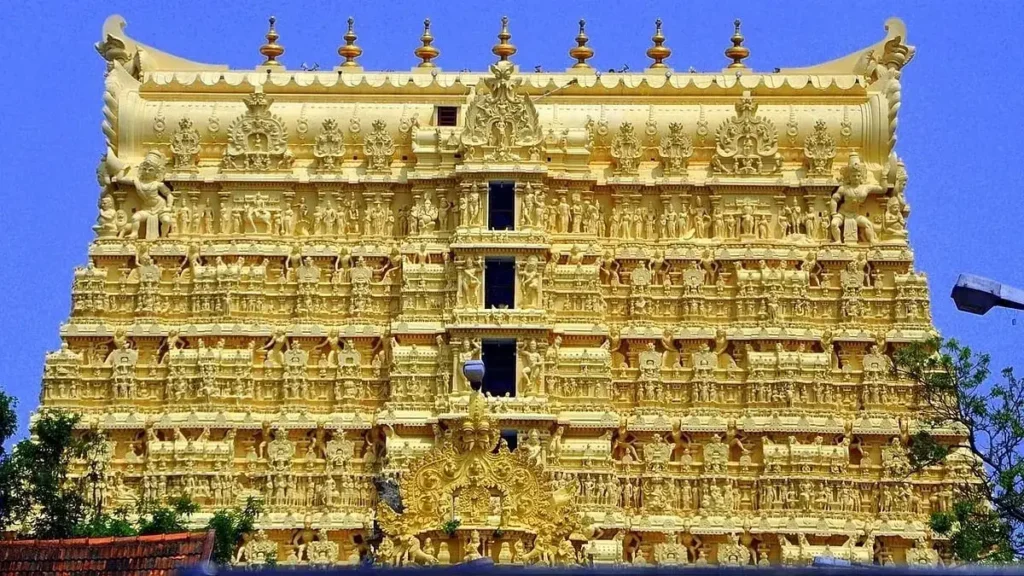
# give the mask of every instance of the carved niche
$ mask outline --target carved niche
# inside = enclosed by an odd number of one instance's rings
[[[178,129],[173,135],[170,142],[170,148],[173,155],[173,165],[175,169],[193,171],[196,167],[200,150],[200,134],[193,124],[192,120],[187,117],[182,117],[178,124]]]
[[[367,161],[367,173],[380,174],[389,174],[394,153],[396,148],[393,138],[387,131],[387,126],[385,121],[381,119],[373,120],[371,133],[366,135],[364,142],[364,151]]]
[[[521,81],[512,79],[514,69],[510,62],[500,62],[490,67],[493,77],[483,80],[488,92],[473,97],[466,116],[466,126],[461,137],[462,144],[468,148],[467,161],[475,157],[474,147],[484,148],[484,160],[501,161],[512,161],[521,159],[517,149],[535,146],[541,142],[543,135],[533,103],[527,96],[516,93]]]
[[[684,133],[682,123],[674,122],[669,124],[669,134],[663,136],[658,149],[662,159],[664,176],[686,176],[688,160],[693,154],[692,142],[689,136]]]
[[[273,101],[260,91],[249,96],[244,100],[247,111],[233,121],[228,130],[228,140],[222,163],[223,168],[233,170],[265,171],[291,168],[294,158],[287,146],[287,129],[283,120],[269,111]]]
[[[345,153],[344,136],[335,119],[327,118],[323,122],[319,133],[314,140],[313,155],[315,159],[314,168],[318,171],[339,170]]]
[[[808,176],[831,176],[833,161],[836,155],[836,144],[834,139],[827,131],[826,122],[822,119],[818,119],[815,123],[814,132],[805,139],[804,152]]]
[[[758,104],[754,102],[749,92],[745,92],[742,98],[735,106],[736,114],[722,123],[716,131],[716,151],[712,159],[712,173],[740,176],[751,176],[777,174],[781,171],[782,158],[778,150],[778,131],[770,119],[757,115]]]

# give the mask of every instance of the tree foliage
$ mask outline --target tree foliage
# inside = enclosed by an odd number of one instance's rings
[[[244,508],[237,508],[229,510],[220,510],[214,513],[208,524],[208,528],[213,529],[215,533],[214,547],[211,560],[219,564],[226,564],[230,562],[234,551],[253,530],[255,521],[262,512],[262,503],[256,497],[249,497]]]
[[[935,339],[927,342],[912,344],[897,351],[893,357],[896,373],[919,384],[924,429],[915,434],[909,447],[911,461],[917,469],[940,463],[952,461],[969,469],[971,481],[956,485],[953,509],[932,514],[931,527],[938,534],[948,537],[953,552],[961,562],[987,561],[1002,562],[1020,558],[1024,552],[1024,401],[1024,384],[1009,368],[1002,371],[1000,380],[991,382],[990,356],[976,353],[954,340]]]
[[[186,531],[188,518],[198,510],[198,505],[187,497],[176,497],[165,503],[139,502],[133,521],[129,509],[122,508],[109,512],[98,504],[102,499],[88,497],[87,488],[98,486],[97,480],[105,473],[105,465],[96,456],[106,449],[106,439],[96,431],[75,432],[80,417],[76,414],[53,410],[41,412],[30,428],[32,437],[18,442],[9,453],[1,447],[16,431],[15,400],[7,394],[0,392],[0,529],[19,528],[19,535],[42,539],[146,535]],[[86,463],[84,480],[71,478],[72,464],[77,461]]]
[[[23,492],[20,480],[13,465],[13,461],[5,446],[16,431],[17,425],[15,409],[17,400],[0,390],[0,530],[14,522],[17,514],[16,508],[22,498],[21,493]]]
[[[199,505],[186,496],[180,496],[168,500],[168,506],[150,506],[144,503],[140,505],[140,511],[138,525],[138,533],[142,535],[165,534],[187,531],[187,519],[199,510]]]
[[[73,537],[75,527],[84,522],[89,512],[87,502],[78,487],[69,478],[70,466],[75,459],[85,458],[92,448],[94,440],[81,435],[74,435],[73,431],[79,420],[78,415],[60,411],[46,411],[31,425],[32,438],[19,442],[12,451],[6,464],[5,480],[12,498],[6,511],[9,522],[18,523],[28,521],[27,529],[34,537],[42,539]]]

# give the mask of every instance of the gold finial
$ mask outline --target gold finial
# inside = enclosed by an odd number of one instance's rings
[[[437,66],[432,60],[438,57],[440,52],[437,48],[432,45],[434,38],[430,31],[430,18],[424,20],[424,31],[420,38],[423,45],[414,51],[415,55],[423,61],[417,67],[424,68],[432,68]]]
[[[501,20],[502,24],[502,28],[498,35],[499,43],[492,47],[492,52],[499,57],[499,61],[508,61],[509,57],[515,54],[517,50],[515,46],[509,42],[511,35],[508,29],[508,16],[503,16]]]
[[[733,45],[725,50],[726,57],[734,61],[728,65],[727,69],[742,69],[748,67],[741,61],[749,56],[750,52],[748,48],[742,46],[744,39],[740,29],[741,21],[737,18],[734,22],[734,33],[730,40]]]
[[[569,49],[569,55],[578,61],[571,67],[577,69],[591,69],[591,66],[585,61],[594,56],[594,50],[586,45],[589,39],[585,32],[585,20],[581,19],[579,22],[579,33],[575,39],[577,46]]]
[[[348,25],[347,31],[343,38],[346,44],[338,48],[338,54],[346,59],[341,65],[343,67],[359,67],[359,64],[354,60],[362,54],[363,50],[355,44],[357,37],[354,31],[354,17],[349,17],[347,21]]]
[[[259,52],[267,59],[260,66],[280,67],[283,65],[276,59],[284,54],[284,47],[277,43],[279,36],[275,28],[276,18],[272,15],[269,19],[269,29],[265,37],[268,42],[260,46]]]
[[[656,27],[655,33],[652,37],[654,45],[646,51],[646,55],[655,61],[649,68],[655,69],[668,67],[662,62],[671,55],[671,51],[668,47],[664,46],[665,38],[662,32],[662,21],[660,18],[655,21]]]

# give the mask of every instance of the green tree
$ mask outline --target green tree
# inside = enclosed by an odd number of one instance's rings
[[[10,455],[8,482],[12,485],[11,520],[17,523],[29,518],[28,529],[34,537],[42,539],[73,537],[76,527],[85,521],[90,510],[79,486],[68,477],[73,460],[85,458],[93,448],[93,440],[72,432],[79,421],[79,415],[60,411],[46,411],[41,414],[31,427],[32,438],[20,441]]]
[[[138,530],[135,524],[129,518],[129,509],[121,506],[111,514],[102,513],[93,514],[84,522],[75,527],[74,533],[75,537],[126,537],[138,535]]]
[[[0,390],[0,530],[12,524],[16,519],[19,513],[20,503],[23,499],[23,486],[15,468],[11,455],[5,448],[6,444],[17,430],[16,405],[16,399]]]
[[[199,505],[186,496],[179,496],[168,501],[168,505],[154,506],[142,503],[139,510],[138,531],[140,535],[167,534],[187,531],[186,520],[199,510]]]
[[[249,497],[244,508],[237,508],[229,510],[220,510],[214,513],[208,524],[208,528],[213,529],[215,533],[214,547],[212,555],[213,561],[219,564],[228,564],[231,560],[235,549],[253,530],[255,521],[262,512],[262,502],[254,497]]]
[[[1021,558],[1024,551],[1024,402],[1024,384],[1009,368],[1002,371],[1001,380],[990,382],[989,355],[976,353],[954,340],[936,339],[900,348],[893,356],[896,374],[918,383],[922,405],[923,429],[914,435],[908,448],[911,460],[916,470],[944,462],[965,466],[969,471],[969,481],[956,485],[952,509],[933,513],[930,526],[938,534],[948,537],[952,552],[962,562],[1007,562]],[[950,444],[951,432],[960,441]]]

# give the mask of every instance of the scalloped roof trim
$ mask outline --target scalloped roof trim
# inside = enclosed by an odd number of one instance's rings
[[[398,89],[412,85],[419,89],[430,88],[447,89],[472,86],[489,77],[487,73],[440,73],[436,75],[419,73],[349,72],[280,72],[268,74],[262,71],[152,71],[144,75],[143,87],[172,87],[177,88],[212,87],[336,88],[391,88]],[[763,88],[774,90],[788,88],[796,90],[806,89],[847,91],[866,88],[867,82],[862,76],[853,74],[834,75],[786,74],[744,74],[739,76],[723,74],[621,74],[585,75],[528,73],[518,76],[526,89],[541,91],[565,88],[574,81],[583,89],[600,88],[608,90],[667,89],[726,89],[739,88],[749,90]]]

